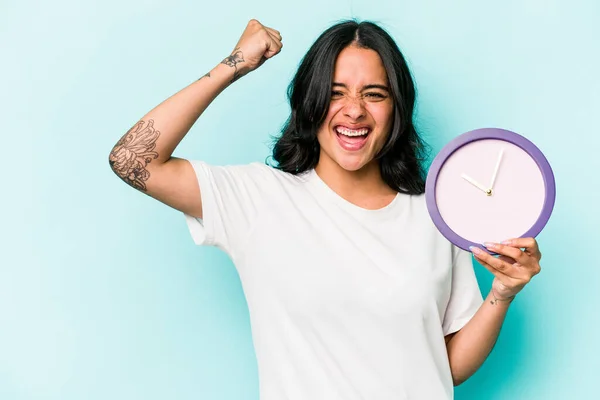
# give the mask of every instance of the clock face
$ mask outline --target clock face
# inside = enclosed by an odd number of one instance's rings
[[[536,236],[547,222],[553,207],[555,195],[554,177],[546,159],[538,148],[525,138],[513,132],[500,129],[487,128],[468,132],[455,139],[442,149],[432,164],[427,178],[426,195],[428,208],[434,222],[442,234],[455,244],[464,249],[474,245],[480,247],[483,242],[499,242],[514,237]]]

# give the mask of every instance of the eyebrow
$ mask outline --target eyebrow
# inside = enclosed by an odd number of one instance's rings
[[[387,86],[379,84],[368,84],[363,87],[362,90],[375,89],[380,89],[389,92],[389,88]],[[333,82],[332,86],[340,86],[346,88],[347,88],[347,85],[337,82]]]

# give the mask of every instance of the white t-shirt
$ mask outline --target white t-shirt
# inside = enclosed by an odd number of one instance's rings
[[[440,400],[453,398],[453,387],[444,336],[461,329],[483,302],[474,273],[470,254],[451,244],[435,228],[426,209],[425,196],[400,194],[385,208],[367,211],[346,201],[327,186],[313,170],[296,176],[259,163],[237,166],[211,166],[196,160],[193,164],[201,190],[203,209],[203,220],[185,215],[194,243],[217,246],[227,252],[237,268],[248,305],[254,346],[257,357],[261,400],[392,400],[411,399]]]

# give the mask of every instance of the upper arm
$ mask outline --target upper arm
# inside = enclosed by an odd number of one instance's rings
[[[200,189],[195,172],[191,164],[188,160],[173,157],[164,163],[156,164],[148,163],[145,168],[140,171],[131,172],[126,176],[113,166],[113,170],[120,178],[133,187],[166,204],[193,217],[202,218],[202,205]]]
[[[149,170],[150,175],[147,185],[147,194],[156,199],[184,213],[197,218],[202,218],[202,208],[201,193],[196,174],[190,162],[186,159],[176,158],[173,157],[164,163]]]
[[[442,325],[444,335],[448,335],[461,329],[472,317],[480,307],[483,302],[481,292],[475,274],[472,262],[472,257],[470,253],[452,244],[452,264],[450,288],[450,295],[444,313]]]

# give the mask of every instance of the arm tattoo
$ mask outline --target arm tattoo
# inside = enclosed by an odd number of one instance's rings
[[[140,121],[125,134],[117,143],[112,150],[109,157],[109,162],[114,172],[125,182],[131,186],[141,191],[146,191],[146,186],[145,182],[149,179],[150,173],[146,170],[146,166],[154,159],[158,158],[158,153],[154,151],[160,132],[154,129],[153,125],[154,121],[150,119],[144,128],[144,121]]]
[[[203,78],[208,77],[210,78],[210,72],[207,73],[198,79],[199,80]]]
[[[239,48],[238,46],[231,55],[225,58],[221,63],[235,68],[235,70],[233,78],[231,82],[233,83],[234,82],[241,77],[241,75],[238,71],[237,68],[237,64],[244,62],[243,56],[242,52],[238,50]]]

